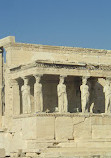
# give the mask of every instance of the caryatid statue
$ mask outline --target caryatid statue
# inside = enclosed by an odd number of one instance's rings
[[[82,77],[82,85],[80,86],[81,94],[81,99],[82,109],[83,114],[84,113],[88,112],[89,96],[89,88],[87,84],[87,77]]]
[[[35,112],[42,112],[43,110],[43,101],[42,88],[42,84],[40,82],[41,76],[40,75],[36,75],[35,77],[36,81],[34,85],[34,102],[35,108]]]
[[[22,93],[22,101],[23,109],[23,113],[27,114],[25,113],[31,113],[31,107],[30,94],[30,86],[28,84],[28,78],[25,77],[24,80],[24,84],[21,89]]]
[[[58,105],[59,111],[60,113],[64,113],[68,111],[68,103],[66,89],[66,85],[64,83],[64,76],[60,76],[60,80],[58,86],[57,85],[58,99]]]
[[[110,80],[108,79],[106,79],[106,83],[104,87],[104,90],[103,90],[105,94],[105,113],[110,113],[111,111],[111,91]]]

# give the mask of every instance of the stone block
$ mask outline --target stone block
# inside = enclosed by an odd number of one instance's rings
[[[4,133],[4,143],[6,155],[9,155],[11,150],[11,146],[12,138],[12,133],[8,132]]]
[[[13,119],[13,123],[12,126],[13,124],[12,128],[12,132],[18,132],[22,130],[22,119]]]
[[[91,119],[91,124],[94,125],[102,125],[103,123],[103,117],[101,116],[92,116]]]
[[[23,139],[36,139],[37,135],[37,126],[36,117],[29,117],[25,118],[25,116],[22,120],[22,125]]]
[[[36,157],[37,155],[37,153],[26,153],[26,157]]]
[[[5,149],[0,149],[0,158],[5,158]]]
[[[56,117],[55,124],[55,136],[56,140],[64,140],[73,139],[73,118],[69,117],[58,117],[57,119]]]
[[[29,153],[31,149],[31,151],[35,149],[36,149],[36,152],[38,150],[39,152],[40,149],[47,148],[50,146],[53,146],[53,142],[44,142],[46,141],[42,142],[38,142],[37,140],[28,140],[27,143],[27,150]]]
[[[106,116],[104,117],[103,118],[103,125],[111,125],[111,116]]]
[[[74,140],[85,139],[91,139],[92,135],[91,134],[91,118],[89,117],[90,118],[85,118],[85,116],[83,120],[83,118],[76,118],[78,119],[78,123],[75,124],[74,122]],[[75,117],[74,120],[75,122]]]
[[[1,47],[10,43],[15,43],[15,37],[13,36],[8,36],[2,39],[0,39],[0,47]]]
[[[49,140],[54,139],[54,132],[55,126],[54,128],[55,122],[55,117],[37,117],[37,126],[36,133],[37,139],[41,139],[46,140],[44,139]]]
[[[111,138],[111,125],[92,125],[92,139],[106,139],[109,138],[107,139]]]
[[[111,141],[107,142],[109,141],[81,141],[77,142],[77,148],[84,148],[93,149],[95,148],[98,149],[96,148],[100,149],[107,148],[111,148]]]
[[[76,125],[81,123],[84,122],[85,119],[84,116],[75,116],[77,117],[73,117],[73,125]]]
[[[60,143],[55,146],[59,147],[63,147],[62,148],[64,147],[67,148],[71,147],[69,148],[76,148],[77,147],[77,143],[73,142],[62,142],[64,143]]]
[[[10,146],[10,151],[12,152],[16,152],[14,151],[18,152],[18,150],[25,149],[27,147],[26,140],[23,140],[22,137],[22,131],[18,132],[17,132],[13,134],[12,140]],[[18,140],[18,138],[19,138],[19,139]]]
[[[0,132],[0,148],[4,148],[5,145],[4,140],[4,133],[2,132]]]

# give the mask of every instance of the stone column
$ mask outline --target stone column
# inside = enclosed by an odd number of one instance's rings
[[[43,112],[43,99],[42,88],[42,84],[40,83],[41,75],[35,75],[35,79],[36,81],[34,85],[34,111],[37,112]]]
[[[18,80],[11,80],[12,87],[13,99],[12,97],[13,101],[13,114],[15,115],[19,115],[20,113],[20,98],[19,85],[17,81]]]
[[[2,95],[3,82],[3,48],[0,48],[0,116],[2,116],[2,112],[3,108],[2,110],[2,105],[3,99],[2,101],[3,98],[2,97],[3,93]]]
[[[110,81],[111,79],[110,78],[106,78],[106,79],[105,83],[106,81],[103,91],[105,94],[105,112],[106,114],[111,112],[111,88]]]
[[[30,86],[28,84],[28,79],[29,78],[25,77],[22,79],[24,80],[24,84],[21,89],[22,95],[22,99],[23,113],[26,114],[31,113],[31,106],[30,93]]]
[[[60,113],[64,113],[68,112],[68,103],[66,89],[66,85],[64,84],[64,80],[66,76],[60,76],[60,80],[58,86],[57,85],[58,99],[58,108]]]
[[[84,113],[88,112],[89,96],[89,88],[87,84],[87,81],[88,77],[82,77],[82,85],[80,86],[81,94],[81,101],[82,109],[82,113]]]

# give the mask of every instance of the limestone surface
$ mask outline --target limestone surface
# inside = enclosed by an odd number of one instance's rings
[[[56,46],[51,46],[35,44],[15,43],[15,37],[10,36],[0,40],[0,157],[20,158],[111,158],[111,50],[107,50],[83,48]],[[3,58],[4,48],[6,52],[6,62],[5,64]]]

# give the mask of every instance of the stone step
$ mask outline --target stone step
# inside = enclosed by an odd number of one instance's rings
[[[66,147],[70,148],[68,147],[81,148],[83,147],[88,148],[86,147],[91,148],[104,148],[109,147],[107,148],[111,147],[111,141],[105,140],[100,140],[96,141],[98,140],[94,140],[88,141],[90,140],[84,141],[86,140],[80,140],[82,141],[74,142],[54,142],[56,143],[52,142],[35,142],[31,141],[33,142],[28,142],[27,144],[27,148],[28,150],[33,149],[38,149],[36,150],[47,148],[59,148]]]
[[[96,154],[103,155],[110,155],[111,157],[111,148],[72,148],[74,147],[70,148],[65,148],[65,147],[63,148],[49,148],[44,151],[41,155],[44,155],[51,154],[49,155],[53,154],[51,155],[55,154],[59,154],[61,156],[85,156],[96,155],[94,154],[98,155]]]
[[[39,155],[37,155],[33,153],[28,153],[23,157],[20,158],[30,158],[28,157],[37,158],[111,158],[111,148],[104,149],[104,152],[102,148],[101,147],[101,151],[99,150],[94,151],[96,150],[94,149],[88,151],[85,147],[83,150],[83,148],[79,150],[78,148],[78,150],[72,149],[73,150],[66,149],[66,151],[64,147],[64,150],[60,151],[62,150],[59,150],[49,149],[43,152]],[[13,157],[15,158],[15,156]],[[13,158],[12,156],[11,158]],[[16,158],[18,158],[17,156]]]
[[[92,148],[98,148],[96,149],[103,148],[111,148],[111,142],[107,142],[101,141],[102,142],[98,141],[92,141],[90,142],[78,142],[76,147],[79,148],[83,148],[81,147],[85,148],[89,148],[87,149]]]
[[[28,157],[32,155],[34,155],[34,153],[39,153],[41,154],[35,157],[39,157],[43,158],[42,157],[46,158],[51,157],[49,158],[63,157],[68,158],[76,156],[76,157],[79,156],[80,157],[85,156],[100,155],[104,156],[101,158],[107,157],[105,156],[110,156],[110,157],[107,158],[111,158],[111,143],[109,140],[109,142],[103,141],[80,141],[82,142],[78,142],[74,143],[76,142],[64,143],[66,142],[53,145],[49,143],[47,144],[49,145],[48,148],[41,149],[37,148],[33,149],[26,149],[21,151],[28,153],[27,155],[26,153],[27,157]]]
[[[109,147],[107,148],[111,147],[111,141],[80,141],[78,142],[66,142],[60,143],[53,145],[55,144],[48,144],[48,148],[65,148],[63,147],[68,148],[72,147],[71,148],[73,147],[74,148],[83,148],[81,147],[86,148],[105,148]]]
[[[40,156],[42,157],[46,157],[63,156],[83,156],[98,155],[98,154],[101,155],[110,155],[110,158],[111,158],[111,141],[107,142],[108,141],[82,141],[80,142],[75,142],[77,143],[73,142],[67,143],[63,142],[65,143],[60,143],[56,145],[51,145],[53,144],[48,143],[49,146],[43,149],[44,148],[39,149],[38,147],[33,149],[27,149],[22,151],[28,153],[29,151],[29,156],[31,152],[32,153],[35,153],[33,152],[39,153],[40,151]],[[28,157],[28,154],[27,155]]]

